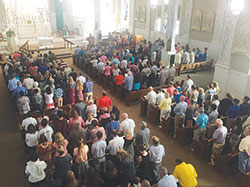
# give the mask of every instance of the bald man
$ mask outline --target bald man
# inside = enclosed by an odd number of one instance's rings
[[[208,140],[208,142],[213,142],[212,152],[211,159],[211,165],[214,165],[214,159],[219,156],[221,155],[225,142],[228,130],[227,129],[224,125],[223,127],[223,121],[221,119],[217,119],[216,122],[216,124],[217,128],[213,134],[213,137]]]
[[[145,99],[148,103],[147,104],[147,118],[149,118],[150,113],[150,109],[155,105],[156,101],[156,92],[154,91],[152,86],[151,85],[148,89],[149,91],[145,97]]]
[[[128,118],[128,114],[127,113],[123,113],[121,117],[122,121],[120,124],[119,130],[124,134],[125,130],[128,128],[132,134],[133,137],[134,135],[134,133],[135,123],[133,119]]]
[[[165,155],[165,151],[164,146],[160,144],[160,139],[158,137],[154,136],[152,138],[152,145],[149,149],[150,162],[150,166],[152,171],[152,179],[151,183],[154,184],[156,184],[159,180],[160,179],[159,172],[159,168],[160,170],[162,160]]]

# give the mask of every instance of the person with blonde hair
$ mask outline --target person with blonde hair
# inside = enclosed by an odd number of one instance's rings
[[[215,81],[212,83],[214,90],[215,88],[216,94],[217,96],[218,94],[220,89],[218,84],[219,83]]]
[[[168,92],[167,92],[165,93],[164,94],[165,98],[162,100],[159,106],[160,110],[160,121],[162,125],[163,120],[167,120],[169,118],[171,110],[171,101],[172,103],[170,96]]]
[[[55,141],[52,145],[55,151],[54,158],[55,158],[60,155],[59,154],[58,150],[59,146],[63,146],[64,150],[64,154],[68,153],[67,152],[67,148],[68,144],[67,138],[66,140],[63,135],[61,134],[63,133],[57,132],[55,135]]]
[[[83,86],[80,80],[77,80],[76,85],[76,89],[75,87],[76,93],[76,102],[83,101],[84,97],[83,96]]]
[[[124,150],[126,150],[133,158],[134,154],[134,146],[135,138],[134,138],[132,133],[130,129],[128,128],[126,128],[124,134],[124,147],[123,145]]]
[[[84,182],[87,176],[87,172],[89,167],[88,161],[88,157],[87,155],[89,151],[88,145],[85,144],[83,139],[81,139],[78,145],[78,147],[74,148],[73,152],[74,164],[73,169],[77,179],[79,180],[80,185],[84,184]]]

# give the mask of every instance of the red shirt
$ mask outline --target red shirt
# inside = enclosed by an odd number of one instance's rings
[[[114,80],[116,84],[117,85],[121,85],[123,83],[124,77],[123,75],[119,75],[117,76],[116,76]]]
[[[105,96],[101,97],[98,101],[97,105],[101,110],[104,106],[105,107],[109,109],[109,106],[112,104],[110,98],[108,96]]]
[[[170,86],[167,90],[167,91],[171,97],[174,95],[174,90],[176,89],[172,86]]]

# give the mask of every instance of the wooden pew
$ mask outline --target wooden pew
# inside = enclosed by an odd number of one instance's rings
[[[29,114],[25,114],[21,115],[16,114],[16,120],[17,124],[21,124],[23,120],[29,116]],[[35,118],[37,118],[41,116],[40,111],[33,111],[35,112],[31,112],[31,116]],[[49,110],[44,110],[44,113],[45,115],[50,117],[51,119],[52,114],[51,116],[51,112],[55,109],[47,109]],[[65,105],[61,107],[60,107],[63,111],[67,111],[65,110],[67,109],[69,105]],[[74,107],[74,105],[71,106]]]
[[[97,82],[102,85],[103,83],[104,73],[99,71],[97,71]]]
[[[210,143],[206,141],[198,142],[199,141],[194,141],[194,152],[201,158],[205,160],[209,160],[211,155],[211,152],[212,145],[211,141]]]
[[[231,153],[222,155],[215,158],[214,162],[215,162],[214,168],[219,172],[224,175],[229,174],[227,173],[234,174],[238,171],[238,152],[239,154],[238,150],[236,153],[232,154]]]
[[[86,72],[90,77],[92,74],[92,65],[89,61],[87,64]]]
[[[149,113],[150,111],[149,119],[152,123],[153,122],[154,125],[158,125],[160,122],[160,110],[157,106],[153,106],[148,109],[150,110]]]
[[[240,171],[239,174],[239,181],[238,179],[239,183],[239,187],[249,187],[250,185],[250,175],[248,175],[245,173]]]
[[[104,76],[103,79],[103,86],[105,89],[109,89],[110,85],[111,81],[112,83],[111,76]]]
[[[121,99],[122,100],[123,100],[125,92],[126,92],[122,86],[115,86],[116,88],[116,94],[117,98]]]
[[[76,65],[77,64],[78,56],[74,55],[73,56],[73,65]]]
[[[140,110],[140,114],[142,117],[146,117],[147,111],[147,102],[144,97],[141,97],[140,100],[141,105]]]
[[[97,80],[97,74],[98,70],[96,68],[92,68],[92,72],[90,76],[91,76],[93,80]]]
[[[141,97],[146,95],[147,94],[149,90],[147,89],[142,89],[144,90],[133,91],[129,92],[124,90],[124,95],[126,104],[129,106],[130,106],[130,103],[131,101],[140,99]]]
[[[117,87],[113,81],[111,81],[110,84],[110,90],[112,94],[115,94],[116,92],[116,87]]]
[[[85,71],[85,58],[82,58],[80,64],[80,69],[83,71]]]
[[[166,120],[163,120],[162,125],[162,129],[165,135],[170,135],[171,122],[173,121],[172,117],[170,117]]]
[[[176,133],[176,140],[183,145],[186,145],[192,143],[193,133],[193,128],[189,128],[186,127],[182,128],[177,128]]]
[[[200,71],[204,70],[211,69],[213,62],[213,60],[209,61],[199,62],[196,62],[192,64],[182,64],[180,69],[180,73],[193,72]]]

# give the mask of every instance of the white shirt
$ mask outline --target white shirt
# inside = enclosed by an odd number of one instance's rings
[[[37,125],[37,122],[35,118],[31,117],[28,117],[22,121],[22,126],[25,130],[26,131],[27,131],[28,125],[31,124],[35,126]]]
[[[183,53],[183,62],[188,63],[190,62],[190,57],[188,52],[187,51]]]
[[[163,92],[159,92],[161,93],[156,94],[156,103],[154,103],[158,106],[159,106],[161,102],[165,97]]]
[[[85,77],[81,76],[77,77],[76,81],[80,80],[80,81],[82,84],[82,86],[85,81],[86,83],[86,81]]]
[[[126,119],[120,123],[120,131],[124,133],[126,128],[130,129],[130,130],[132,134],[133,137],[134,135],[134,133],[135,123],[133,119],[128,118]]]
[[[175,56],[175,64],[180,64],[181,62],[181,58],[182,56],[180,52],[178,52]]]
[[[239,145],[239,149],[242,153],[245,149],[249,154],[250,152],[250,135],[247,136],[241,140],[240,144]]]
[[[44,134],[46,137],[48,141],[52,143],[53,141],[52,136],[54,132],[52,128],[52,126],[51,128],[48,124],[46,127],[41,129],[39,132],[39,138],[41,134]]]
[[[115,137],[111,140],[109,142],[107,149],[111,155],[116,155],[118,151],[122,149],[124,145],[124,139],[121,137],[117,136]]]
[[[25,173],[29,175],[28,180],[29,182],[34,183],[42,181],[44,178],[45,180],[46,175],[44,171],[46,169],[47,165],[44,161],[40,161],[38,158],[38,160],[34,162],[30,161],[28,161],[26,166]]]
[[[31,78],[25,78],[23,82],[23,85],[29,90],[33,88],[34,84],[34,80]]]
[[[39,132],[38,131],[33,134],[27,133],[26,133],[25,137],[25,141],[28,147],[33,147],[37,145],[38,143],[38,139],[40,136],[39,137]]]
[[[189,79],[185,81],[183,87],[183,91],[191,91],[191,87],[194,83],[192,79]]]
[[[127,60],[125,59],[121,61],[122,68],[123,66],[126,70],[127,66]]]
[[[151,91],[147,94],[145,98],[148,102],[148,103],[155,104],[156,102],[156,94],[154,90]]]
[[[190,55],[190,62],[191,64],[194,63],[195,59],[195,55],[194,52],[191,52]]]
[[[162,161],[163,156],[165,156],[165,150],[163,146],[164,145],[159,144],[158,146],[151,146],[149,150],[150,160],[155,163],[161,163]]]
[[[45,98],[46,104],[50,104],[54,103],[53,98],[53,93],[49,94],[49,95],[45,93]]]

